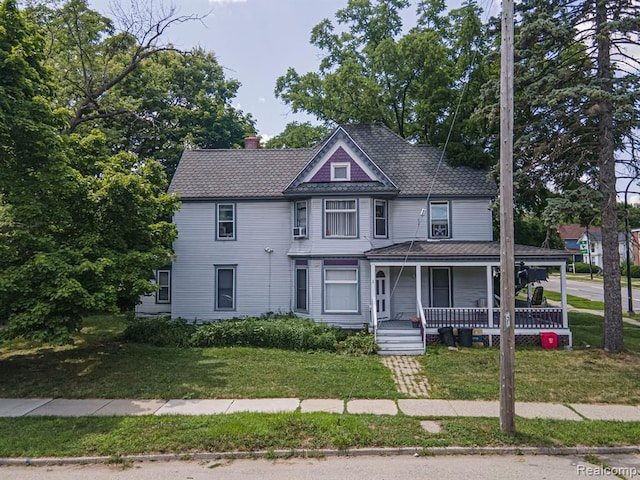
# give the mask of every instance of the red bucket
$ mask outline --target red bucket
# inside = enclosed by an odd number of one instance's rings
[[[557,333],[553,332],[541,332],[540,334],[541,344],[542,348],[549,349],[557,349],[558,345],[558,337]]]

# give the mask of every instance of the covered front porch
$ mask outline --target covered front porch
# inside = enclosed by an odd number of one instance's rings
[[[438,242],[409,242],[366,252],[371,271],[371,326],[380,344],[392,331],[396,335],[403,330],[418,329],[423,347],[438,340],[440,327],[473,329],[475,341],[480,337],[484,345],[495,345],[499,343],[500,328],[499,289],[500,250],[497,242],[465,242],[442,241]],[[572,339],[568,324],[566,296],[566,256],[564,252],[525,246],[516,246],[516,268],[523,283],[516,304],[515,330],[517,344],[539,344],[540,332],[556,332],[560,345],[572,345]],[[561,272],[561,300],[559,305],[550,305],[542,301],[543,291],[534,292],[536,286],[544,287],[545,281],[528,281],[526,271],[534,277],[549,266]]]

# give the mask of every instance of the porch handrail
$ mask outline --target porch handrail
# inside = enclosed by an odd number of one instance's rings
[[[425,311],[424,309],[419,295],[418,294],[417,299],[418,312],[421,323],[421,328],[422,344],[424,349],[426,349],[426,327],[427,329]]]

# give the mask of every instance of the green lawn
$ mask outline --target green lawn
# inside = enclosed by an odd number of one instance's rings
[[[498,419],[450,418],[440,420],[444,430],[441,434],[427,434],[420,426],[420,418],[393,416],[306,414],[297,412],[289,414],[240,414],[194,417],[170,416],[162,417],[0,418],[0,430],[12,435],[0,435],[0,457],[25,457],[94,455],[115,456],[150,453],[182,453],[201,452],[375,447],[498,446],[510,445],[561,446],[590,445],[596,446],[635,445],[640,437],[640,423],[516,419],[517,436],[511,437],[500,434]],[[182,349],[120,343],[117,339],[125,324],[123,317],[92,316],[74,346],[40,348],[14,344],[0,348],[0,397],[141,398],[334,397],[399,398],[389,372],[378,357],[352,357],[329,353],[308,353],[263,349],[241,348]],[[576,345],[576,351],[518,348],[516,352],[516,398],[527,401],[640,403],[640,327],[625,326],[626,353],[608,356],[597,348],[602,328],[601,316],[571,313],[570,320]],[[429,347],[427,355],[418,357],[431,384],[433,398],[498,400],[499,352],[497,348],[449,350],[441,347]]]
[[[325,352],[300,352],[242,347],[230,348],[171,348],[118,342],[115,337],[124,327],[123,319],[97,315],[89,319],[76,345],[67,347],[29,348],[6,347],[0,350],[0,397],[125,398],[258,398],[281,397],[316,398],[346,398],[350,395],[356,398],[398,398],[390,371],[384,367],[377,356],[356,357]]]

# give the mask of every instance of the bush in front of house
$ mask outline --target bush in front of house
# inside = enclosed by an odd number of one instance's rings
[[[631,277],[634,278],[640,278],[640,265],[631,265],[630,268]],[[624,265],[621,265],[621,274],[624,276],[628,275],[627,274],[626,264],[622,264]]]
[[[244,346],[274,348],[302,351],[321,350],[335,352],[341,344],[341,352],[350,353],[366,348],[357,346],[358,337],[348,330],[316,323],[311,320],[288,315],[266,315],[259,318],[239,318],[199,324],[189,323],[180,319],[174,320],[164,317],[133,319],[122,335],[124,341],[171,347],[199,347]]]
[[[378,350],[378,346],[373,335],[363,331],[360,331],[353,335],[349,335],[346,339],[338,343],[337,348],[338,352],[349,355],[359,356],[375,354]]]
[[[149,317],[147,318],[134,318],[124,331],[122,336],[123,340],[135,343],[141,343],[164,347],[185,347],[190,346],[190,340],[196,329],[196,325],[188,323],[182,319],[173,320],[168,317]]]
[[[577,261],[574,265],[574,272],[577,273],[596,273],[600,271],[600,267],[594,264],[591,265],[591,271],[588,263],[578,262]]]

